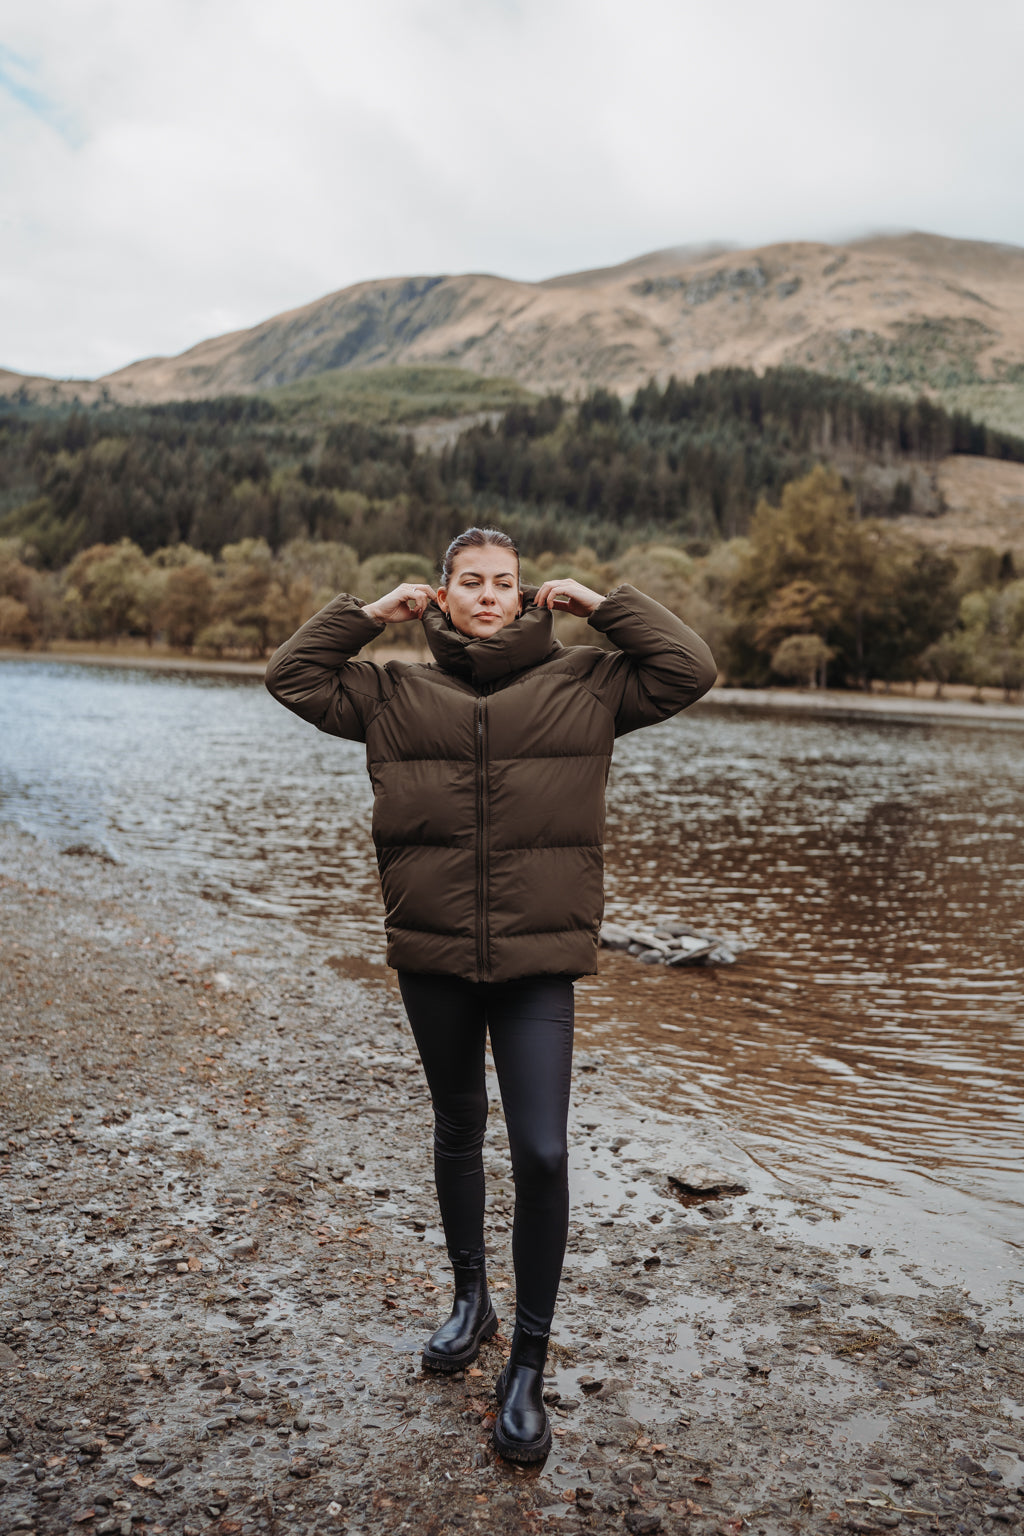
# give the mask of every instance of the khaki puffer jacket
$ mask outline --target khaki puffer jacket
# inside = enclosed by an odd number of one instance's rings
[[[383,665],[352,659],[384,627],[366,615],[357,599],[342,593],[274,653],[267,670],[266,685],[276,699],[324,732],[364,742],[375,799],[372,827],[384,899],[388,963],[396,968],[494,982],[541,974],[578,976],[595,972],[603,899],[604,794],[615,737],[677,714],[711,688],[716,674],[710,651],[695,633],[658,603],[625,584],[608,595],[588,621],[618,648],[562,647],[553,637],[551,612],[532,606],[533,589],[524,590],[524,613],[494,637],[464,637],[433,604],[422,621],[435,663],[391,661]]]

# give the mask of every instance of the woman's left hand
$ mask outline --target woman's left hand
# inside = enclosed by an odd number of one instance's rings
[[[589,616],[604,600],[604,595],[594,592],[571,578],[544,582],[534,600],[534,605],[556,611],[567,612],[580,617]]]

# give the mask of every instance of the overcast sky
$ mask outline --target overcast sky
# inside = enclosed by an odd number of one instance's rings
[[[0,3],[0,365],[27,373],[92,377],[153,353],[172,353],[364,279],[406,273],[489,271],[528,280],[616,262],[662,246],[722,240],[747,245],[794,238],[841,239],[873,230],[911,228],[1024,245],[1024,0],[567,0],[40,0]]]

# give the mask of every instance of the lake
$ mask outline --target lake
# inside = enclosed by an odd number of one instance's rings
[[[992,1292],[1020,1280],[1024,1205],[1024,737],[1022,733],[870,718],[837,720],[704,707],[620,742],[609,788],[606,909],[611,918],[677,918],[740,938],[748,947],[734,966],[667,970],[613,954],[577,989],[580,1045],[626,1064],[640,1100],[703,1118],[764,1178],[796,1193],[811,1189],[834,1205],[836,1220],[814,1234],[855,1243],[865,1230],[915,1241],[963,1275],[987,1272]],[[0,661],[0,817],[64,846],[84,842],[126,862],[144,861],[254,919],[292,919],[330,953],[382,958],[381,908],[368,827],[371,800],[362,747],[320,735],[279,707],[256,681],[32,661]]]

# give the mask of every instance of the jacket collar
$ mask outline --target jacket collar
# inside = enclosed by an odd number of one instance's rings
[[[422,620],[429,647],[436,661],[443,669],[480,685],[489,684],[537,665],[562,646],[553,637],[553,619],[550,610],[533,606],[536,587],[523,587],[523,613],[493,637],[468,637],[453,627],[445,614],[431,602]]]

